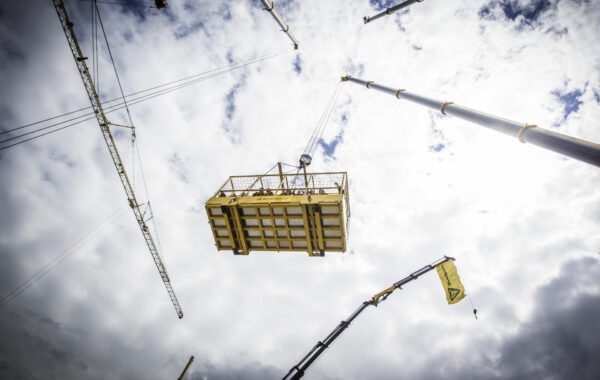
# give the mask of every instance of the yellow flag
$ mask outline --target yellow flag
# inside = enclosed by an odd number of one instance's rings
[[[455,266],[452,260],[448,260],[436,266],[437,271],[443,286],[446,293],[446,297],[449,304],[453,304],[458,302],[465,297],[464,288],[461,282]]]

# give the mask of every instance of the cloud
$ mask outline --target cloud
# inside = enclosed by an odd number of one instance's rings
[[[279,378],[362,302],[417,269],[447,254],[453,257],[481,318],[476,321],[468,302],[447,306],[438,280],[433,273],[408,284],[379,307],[366,310],[308,371],[311,378],[440,378],[445,372],[469,379],[539,373],[596,376],[597,342],[581,332],[597,303],[597,265],[588,260],[599,252],[599,172],[596,168],[463,121],[351,83],[344,83],[310,170],[348,172],[352,213],[347,253],[314,258],[305,253],[252,252],[247,258],[216,250],[203,205],[230,176],[263,173],[279,161],[295,164],[341,76],[346,74],[447,101],[598,142],[600,76],[597,69],[600,8],[596,2],[486,2],[493,17],[481,17],[482,3],[426,1],[365,26],[361,18],[374,10],[372,3],[306,1],[275,2],[300,44],[300,57],[259,1],[171,1],[166,11],[148,9],[141,18],[118,6],[102,5],[102,16],[126,94],[238,62],[281,52],[278,56],[131,106],[144,172],[133,166],[129,130],[114,129],[115,140],[141,203],[151,201],[163,257],[185,317],[178,320],[133,215],[95,119],[0,152],[0,297],[6,294],[104,221],[109,226],[0,311],[0,348],[39,378],[126,379],[173,378],[179,374],[192,354],[197,358],[188,375],[197,378]],[[0,2],[1,128],[6,130],[84,107],[89,103],[51,2]],[[91,52],[90,3],[67,1],[83,51]],[[120,96],[108,56],[100,51],[100,94],[104,100]],[[13,363],[0,356],[0,378],[27,377]],[[127,124],[126,112],[109,113],[110,121]],[[563,356],[560,370],[547,361]],[[516,16],[512,20],[501,7],[509,5]],[[122,209],[121,218],[109,216]]]
[[[597,378],[600,374],[600,366],[594,358],[600,347],[596,317],[600,311],[600,291],[595,280],[600,273],[600,263],[596,258],[589,257],[583,259],[568,261],[562,267],[559,276],[537,289],[535,304],[532,315],[522,323],[516,332],[499,340],[492,334],[472,338],[469,349],[445,351],[425,363],[416,378],[429,379],[454,378],[475,379],[518,379],[529,378],[552,379],[588,379]],[[489,317],[489,311],[478,323]],[[508,292],[503,295],[510,298],[511,294]]]
[[[271,366],[266,366],[256,362],[244,363],[240,365],[221,366],[206,362],[196,364],[194,370],[190,371],[189,378],[196,380],[243,380],[247,379],[251,380],[274,379],[278,378],[282,376],[279,370]]]

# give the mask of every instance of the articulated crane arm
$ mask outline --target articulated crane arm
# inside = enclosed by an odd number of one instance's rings
[[[363,302],[361,306],[355,311],[345,320],[340,323],[323,341],[319,341],[300,362],[293,367],[281,380],[297,380],[304,376],[306,370],[333,342],[350,324],[360,313],[370,305],[376,306],[387,298],[395,289],[399,289],[403,285],[436,268],[436,266],[450,260],[454,260],[454,258],[445,256],[445,257],[414,272],[401,280],[397,282],[387,289],[373,296],[370,300]]]
[[[127,196],[129,204],[132,209],[147,245],[179,318],[183,318],[183,313],[170,282],[167,272],[142,213],[127,175],[109,127],[109,122],[104,112],[93,82],[80,47],[73,29],[73,25],[68,16],[66,9],[62,0],[52,0],[56,10],[64,32],[92,106],[110,154],[119,176]]]

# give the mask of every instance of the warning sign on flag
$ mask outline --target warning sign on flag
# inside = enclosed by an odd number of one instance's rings
[[[464,288],[461,282],[455,266],[453,261],[449,260],[437,265],[436,268],[441,281],[443,286],[446,293],[446,297],[449,304],[453,304],[458,302],[465,297]]]

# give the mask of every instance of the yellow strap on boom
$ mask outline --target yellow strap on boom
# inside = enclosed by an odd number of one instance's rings
[[[389,288],[373,296],[371,302],[372,304],[377,305],[379,301],[379,298],[392,293],[396,288],[396,286],[394,285]]]
[[[529,125],[525,124],[519,131],[517,135],[518,140],[522,143],[526,143],[522,136],[524,131],[527,129],[533,128],[537,128],[537,125]]]
[[[444,102],[441,106],[440,110],[443,115],[446,115],[445,110],[445,108],[447,105],[454,104],[454,102]]]

